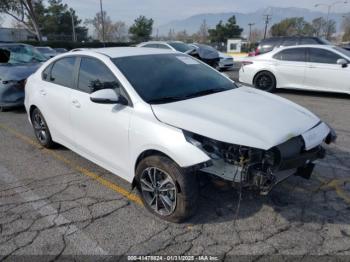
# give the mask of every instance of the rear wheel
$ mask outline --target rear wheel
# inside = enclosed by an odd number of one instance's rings
[[[254,87],[261,90],[269,92],[271,92],[275,91],[276,85],[276,80],[273,74],[269,72],[265,71],[257,74],[254,79]]]
[[[52,139],[48,126],[42,114],[38,108],[35,108],[31,114],[31,118],[34,130],[35,135],[39,143],[44,147],[48,148],[52,148],[55,144]]]
[[[165,220],[173,222],[181,222],[192,215],[193,215],[196,209],[198,196],[198,183],[195,175],[186,173],[175,163],[170,159],[164,156],[149,156],[140,161],[136,171],[137,186],[143,202],[146,208],[155,215]]]
[[[6,108],[2,106],[0,106],[0,112],[5,112],[6,110]]]

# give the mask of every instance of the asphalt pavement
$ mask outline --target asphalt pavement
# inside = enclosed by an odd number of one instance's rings
[[[303,258],[307,255],[336,255],[345,259],[350,257],[350,96],[290,91],[276,93],[308,108],[334,127],[339,136],[336,145],[326,146],[328,154],[324,160],[318,161],[314,174],[310,180],[292,177],[274,189],[269,196],[263,197],[243,190],[242,201],[237,212],[238,192],[227,185],[213,183],[207,180],[202,183],[199,210],[195,216],[184,224],[174,224],[165,222],[150,215],[141,204],[136,192],[131,192],[128,183],[63,147],[52,150],[44,149],[36,143],[31,126],[23,109],[0,113],[0,260],[10,261],[22,258],[39,258],[44,261],[80,259],[102,260],[122,255],[146,255],[150,254],[169,255],[214,255],[221,259],[232,260],[242,259],[267,260],[263,255],[284,255]],[[236,72],[228,72],[232,78],[237,77]]]

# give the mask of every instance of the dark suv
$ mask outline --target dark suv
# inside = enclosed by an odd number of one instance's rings
[[[302,45],[306,44],[307,45],[311,44],[314,45],[327,45],[331,44],[327,40],[317,37],[293,36],[295,37],[275,37],[262,40],[257,48],[255,52],[255,55],[266,53],[271,51],[275,48],[287,46]]]

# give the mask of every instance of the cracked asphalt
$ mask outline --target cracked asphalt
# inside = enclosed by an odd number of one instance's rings
[[[197,215],[182,224],[171,224],[158,219],[149,214],[140,204],[135,192],[129,192],[131,186],[119,178],[63,147],[59,147],[52,152],[37,145],[25,111],[21,109],[0,113],[0,261],[12,261],[34,255],[45,255],[39,257],[42,261],[65,260],[105,260],[114,255],[215,255],[222,259],[266,260],[265,255],[289,255],[304,257],[310,255],[326,255],[327,260],[336,257],[350,260],[350,109],[349,96],[291,91],[283,91],[276,94],[292,100],[310,109],[334,127],[338,134],[338,143],[327,147],[327,158],[318,162],[314,174],[310,180],[292,177],[274,189],[269,196],[263,197],[243,191],[239,212],[237,212],[238,192],[226,185],[212,182],[203,178],[201,185],[201,196]]]

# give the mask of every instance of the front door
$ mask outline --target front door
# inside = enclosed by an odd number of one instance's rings
[[[118,81],[114,75],[103,62],[97,59],[88,57],[81,57],[78,79],[78,88],[72,92],[71,101],[71,117],[75,143],[79,152],[98,164],[124,178],[130,180],[128,177],[134,174],[128,174],[129,156],[129,124],[132,111],[132,107],[118,104],[101,104],[95,103],[90,100],[90,94],[100,89],[111,88],[117,92],[121,92],[121,87]]]
[[[320,48],[309,48],[309,60],[306,73],[305,80],[305,84],[308,89],[316,90],[329,91],[345,92],[350,93],[350,66],[344,67],[336,63],[338,59],[344,59],[343,57],[332,51]]]

